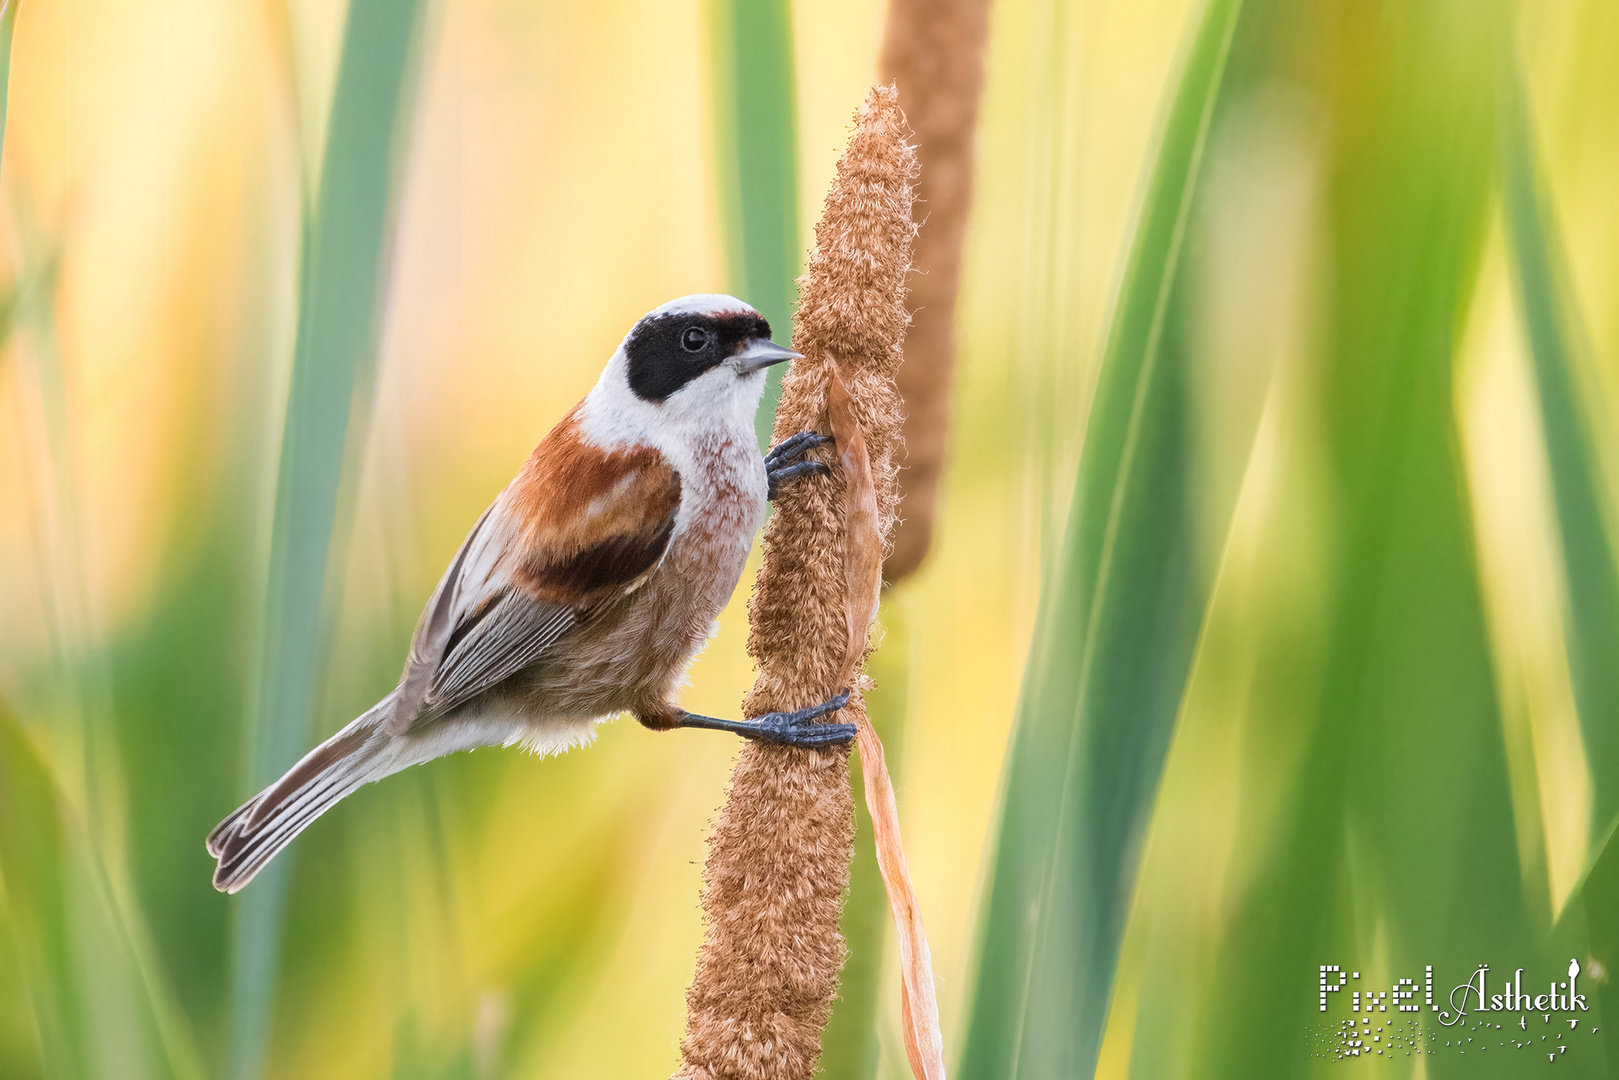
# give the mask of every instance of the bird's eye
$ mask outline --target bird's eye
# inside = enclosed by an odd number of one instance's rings
[[[700,351],[708,345],[711,336],[706,330],[693,326],[684,330],[681,337],[681,345],[686,351],[695,353]]]

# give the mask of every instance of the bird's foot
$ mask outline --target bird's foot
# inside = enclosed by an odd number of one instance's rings
[[[789,712],[768,713],[751,722],[728,721],[683,712],[676,726],[728,731],[757,741],[808,748],[815,748],[848,743],[855,737],[856,725],[817,723],[818,718],[841,709],[849,700],[851,691],[845,690],[827,701],[817,705]]]
[[[831,437],[810,431],[804,431],[790,437],[769,452],[764,458],[768,484],[768,498],[775,501],[782,483],[807,475],[830,475],[831,469],[823,462],[804,460],[810,450],[833,441]]]
[[[766,468],[792,464],[802,460],[807,452],[815,447],[832,442],[833,438],[813,431],[802,431],[788,438],[765,454]]]
[[[820,717],[837,711],[847,704],[851,692],[846,690],[819,705],[788,712],[772,712],[756,718],[749,726],[755,728],[758,733],[752,736],[758,740],[805,747],[815,747],[846,743],[855,738],[856,728],[854,724],[830,724],[814,722]]]

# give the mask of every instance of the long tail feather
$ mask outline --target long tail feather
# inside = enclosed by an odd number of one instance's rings
[[[241,889],[278,853],[321,814],[360,786],[394,772],[397,766],[386,751],[394,740],[382,729],[381,720],[386,710],[385,700],[310,752],[281,778],[227,816],[206,838],[207,851],[219,861],[212,881],[216,889],[232,894]]]

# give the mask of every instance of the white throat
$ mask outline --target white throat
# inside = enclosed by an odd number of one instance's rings
[[[764,371],[739,376],[729,365],[719,365],[687,383],[661,402],[646,401],[629,388],[626,357],[622,345],[613,355],[599,379],[582,404],[580,412],[581,430],[588,440],[605,449],[635,444],[649,445],[663,452],[679,468],[687,455],[717,438],[756,446],[755,419],[765,384]]]
[[[722,491],[745,492],[756,508],[739,527],[737,538],[744,556],[762,519],[767,490],[765,470],[753,422],[764,385],[763,371],[741,376],[724,364],[695,379],[660,404],[641,399],[627,386],[625,354],[621,347],[579,409],[580,436],[607,451],[639,444],[659,450],[681,477],[681,499],[674,530],[675,537],[685,534],[695,515],[714,503]]]

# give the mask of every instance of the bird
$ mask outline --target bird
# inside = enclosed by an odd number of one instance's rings
[[[713,729],[772,743],[819,749],[853,740],[854,725],[822,721],[848,703],[847,689],[823,702],[742,722],[697,715],[680,708],[676,692],[692,659],[717,628],[717,618],[737,586],[766,507],[784,484],[831,469],[807,455],[832,438],[805,430],[761,456],[754,430],[768,368],[801,355],[771,340],[770,324],[757,310],[731,295],[695,294],[670,301],[643,316],[623,339],[589,393],[553,427],[468,533],[419,617],[397,687],[220,822],[206,838],[216,890],[236,893],[313,821],[360,786],[461,749],[518,744],[544,755],[591,742],[598,724],[626,712],[652,730]]]

